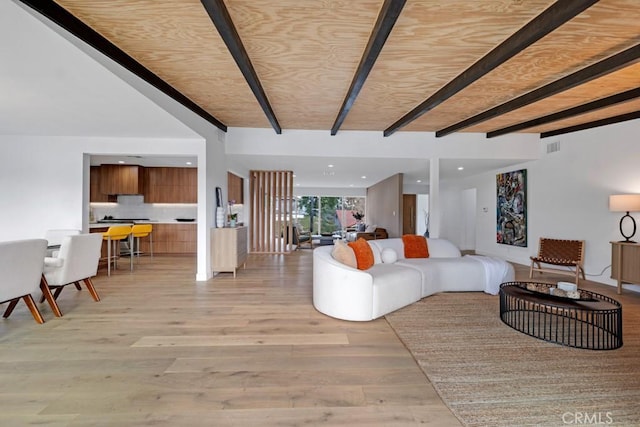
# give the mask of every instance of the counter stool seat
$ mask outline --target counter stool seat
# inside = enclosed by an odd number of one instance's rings
[[[125,239],[129,239],[129,243],[131,248],[132,232],[132,227],[127,225],[121,225],[109,227],[107,231],[103,233],[103,240],[107,240],[107,256],[108,276],[110,276],[111,265],[112,261],[117,270],[117,261],[120,255],[119,242]],[[130,266],[132,272],[133,270],[133,258],[131,255],[130,260]],[[116,245],[113,248],[113,256],[112,253],[112,245]]]
[[[150,256],[153,257],[153,241],[152,236],[153,226],[150,224],[136,224],[132,226],[132,237],[135,239],[134,242],[137,242],[137,250],[133,250],[131,254],[135,254],[139,257],[141,252],[140,247],[140,238],[143,238],[149,236]]]

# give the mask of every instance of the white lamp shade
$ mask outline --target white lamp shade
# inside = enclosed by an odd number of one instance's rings
[[[613,212],[631,212],[640,211],[640,194],[627,194],[623,195],[613,195],[609,196],[609,210]]]

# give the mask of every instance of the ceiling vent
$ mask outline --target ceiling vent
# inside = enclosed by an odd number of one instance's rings
[[[559,141],[555,141],[547,144],[546,149],[547,154],[548,154],[560,151],[560,143]]]

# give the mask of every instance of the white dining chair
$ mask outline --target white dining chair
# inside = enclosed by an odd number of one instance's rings
[[[67,236],[62,239],[60,250],[57,257],[45,259],[44,273],[42,279],[42,285],[43,299],[47,300],[56,316],[61,318],[62,314],[56,301],[61,292],[65,286],[74,284],[78,290],[82,281],[95,301],[99,302],[100,298],[91,280],[96,275],[101,254],[102,238],[101,232]]]
[[[42,324],[44,320],[32,297],[33,293],[39,291],[47,245],[47,239],[29,239],[6,242],[0,242],[0,269],[2,276],[0,283],[0,303],[9,303],[3,315],[4,318],[8,318],[20,300],[23,299],[36,322]]]

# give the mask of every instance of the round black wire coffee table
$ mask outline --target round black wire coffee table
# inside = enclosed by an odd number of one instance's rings
[[[622,308],[619,302],[609,297],[591,291],[581,290],[579,299],[549,295],[548,290],[553,284],[530,282],[507,282],[500,285],[500,317],[505,324],[520,332],[542,340],[580,349],[607,350],[617,349],[623,345],[622,336]],[[537,290],[527,289],[527,284],[534,285],[529,287]]]

